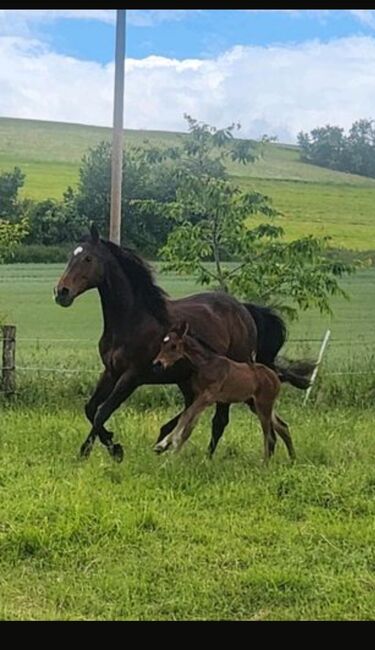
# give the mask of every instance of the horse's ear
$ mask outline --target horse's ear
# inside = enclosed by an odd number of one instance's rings
[[[99,231],[97,227],[94,222],[91,222],[90,228],[90,232],[91,238],[93,244],[97,244],[99,241],[100,236]]]
[[[182,338],[188,334],[189,330],[189,323],[186,321],[182,321],[178,326],[177,331],[178,335]]]

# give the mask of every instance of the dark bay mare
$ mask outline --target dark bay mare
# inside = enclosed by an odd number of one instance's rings
[[[153,364],[167,368],[174,365],[179,360],[186,357],[193,365],[192,385],[195,396],[193,403],[185,410],[174,430],[156,445],[155,451],[162,453],[170,447],[178,451],[190,436],[200,414],[209,406],[216,403],[245,403],[257,415],[262,427],[264,439],[264,462],[268,463],[269,458],[273,455],[276,443],[276,433],[282,438],[292,461],[296,456],[288,425],[276,412],[275,403],[280,391],[281,383],[275,371],[263,364],[248,362],[237,362],[215,353],[212,349],[195,338],[187,322],[183,322],[171,329],[163,339],[160,351]]]
[[[100,238],[97,228],[92,224],[90,234],[79,243],[73,252],[55,290],[55,300],[60,306],[69,307],[80,294],[97,287],[100,296],[104,326],[99,345],[99,349],[104,368],[93,395],[84,408],[92,427],[81,449],[81,456],[88,457],[97,436],[115,460],[121,461],[123,457],[122,445],[113,443],[113,433],[107,431],[104,425],[116,409],[142,384],[177,384],[183,395],[186,409],[193,401],[194,395],[191,382],[192,365],[183,358],[172,367],[157,374],[152,365],[167,331],[174,322],[188,320],[195,333],[218,353],[239,362],[256,359],[276,370],[280,380],[306,390],[314,364],[307,362],[294,362],[281,367],[275,359],[286,338],[286,330],[282,319],[271,309],[251,304],[244,304],[227,294],[219,292],[207,292],[172,301],[155,283],[149,266],[133,251]],[[212,435],[209,449],[212,454],[229,420],[229,404],[218,403],[212,424]],[[180,413],[161,427],[158,442],[175,429]]]

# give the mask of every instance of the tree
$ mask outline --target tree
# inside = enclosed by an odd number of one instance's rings
[[[69,189],[64,193],[62,201],[51,199],[47,199],[40,202],[31,203],[28,208],[27,213],[29,228],[27,237],[24,243],[32,243],[46,245],[51,245],[68,242],[70,243],[76,241],[86,229],[87,223],[85,219],[77,212],[73,190]]]
[[[324,127],[313,129],[310,134],[300,132],[297,139],[300,149],[301,160],[333,169],[354,173],[371,177],[375,177],[375,130],[373,120],[361,119],[353,123],[349,131],[348,137],[344,134],[344,130],[340,127],[327,125]]]
[[[4,219],[8,221],[15,222],[19,219],[22,209],[22,205],[18,197],[19,189],[23,187],[25,178],[25,176],[19,168],[15,167],[13,171],[9,172],[4,172],[0,174],[0,219]]]
[[[15,224],[9,222],[3,219],[0,219],[0,263],[3,263],[5,259],[7,260],[12,257],[17,246],[27,234],[28,228],[26,219],[23,219],[19,222]]]
[[[347,140],[349,156],[349,164],[352,172],[359,174],[375,177],[375,129],[371,120],[362,119],[353,123],[348,136]]]
[[[346,150],[346,142],[343,129],[336,126],[326,125],[326,126],[312,130],[310,135],[300,132],[297,138],[301,151],[301,156],[304,161],[309,162],[334,169],[344,169],[344,154]]]
[[[168,209],[164,209],[168,202],[174,199],[177,181],[174,177],[174,170],[165,164],[165,153],[159,148],[150,146],[146,140],[143,147],[129,147],[125,149],[123,171],[122,212],[125,224],[123,237],[126,244],[134,246],[146,254],[155,255],[161,243],[165,242],[169,230],[167,213]],[[76,214],[86,221],[94,221],[104,234],[109,231],[111,171],[111,143],[103,142],[91,149],[83,159],[80,171],[80,180],[78,190],[73,193]]]
[[[196,175],[207,174],[216,178],[227,178],[225,160],[232,160],[245,164],[256,159],[262,152],[259,143],[233,138],[233,131],[240,128],[239,124],[217,129],[185,115],[188,125],[188,134],[180,137],[176,144],[164,147],[152,145],[146,139],[140,147],[126,146],[124,150],[122,208],[124,219],[124,240],[149,255],[156,255],[158,249],[164,242],[173,225],[170,219],[170,204],[174,202],[179,188],[183,187],[186,175]],[[78,189],[74,193],[76,214],[88,221],[94,221],[103,232],[109,231],[111,169],[111,145],[107,142],[102,142],[87,153],[82,162]],[[200,206],[196,205],[196,212],[190,216],[192,220],[199,221],[203,216]]]
[[[234,293],[240,297],[277,305],[292,317],[297,316],[297,310],[315,306],[322,311],[330,312],[329,297],[336,294],[345,295],[337,280],[344,274],[353,272],[355,266],[338,261],[330,261],[325,254],[327,247],[327,238],[318,239],[310,235],[291,242],[283,241],[283,229],[271,222],[277,215],[268,198],[258,193],[243,193],[223,179],[201,176],[185,179],[185,187],[179,190],[174,213],[175,227],[160,253],[163,260],[162,270],[194,274],[200,283]],[[189,217],[197,204],[204,210],[205,218],[193,224]],[[225,264],[223,259],[231,259],[235,263]],[[260,223],[258,219],[264,217],[268,220]]]

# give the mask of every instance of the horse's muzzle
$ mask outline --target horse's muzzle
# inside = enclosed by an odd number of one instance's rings
[[[152,370],[154,374],[159,375],[164,371],[164,367],[161,361],[155,361],[157,362],[153,363]]]
[[[56,303],[61,306],[66,307],[70,306],[73,302],[74,301],[74,297],[69,289],[70,288],[64,287],[55,287],[54,290],[54,298]]]

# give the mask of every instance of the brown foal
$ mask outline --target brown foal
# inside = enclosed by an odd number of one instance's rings
[[[177,452],[190,436],[200,414],[209,406],[217,402],[228,404],[239,402],[244,402],[256,413],[260,421],[264,436],[264,460],[266,464],[274,451],[276,440],[275,432],[283,439],[291,459],[295,460],[295,452],[287,423],[278,416],[274,409],[274,405],[280,390],[281,383],[276,373],[265,365],[251,362],[245,363],[236,362],[216,353],[189,333],[189,325],[185,322],[173,329],[164,337],[160,351],[153,363],[166,369],[182,358],[186,358],[193,366],[192,386],[195,398],[191,406],[183,412],[174,430],[154,446],[154,450],[159,453],[164,452],[171,445]]]

